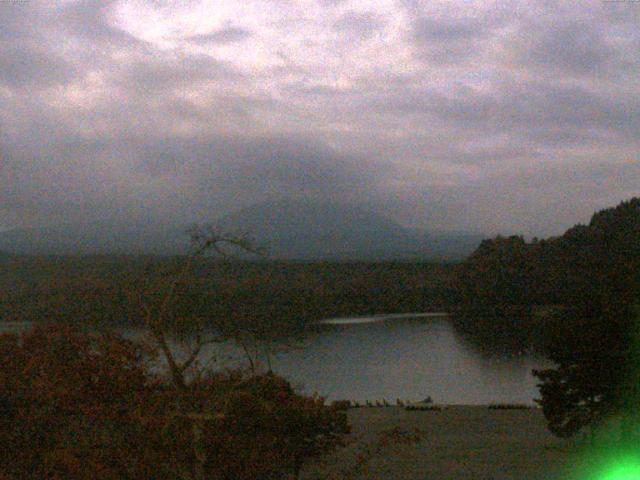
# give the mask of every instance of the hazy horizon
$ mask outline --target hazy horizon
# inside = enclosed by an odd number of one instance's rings
[[[151,2],[131,0],[0,1],[0,230],[106,220],[195,222],[216,218],[249,205],[284,198],[329,199],[366,206],[406,226],[428,230],[545,237],[560,234],[575,223],[587,223],[592,213],[640,194],[640,83],[640,2],[591,0],[582,3],[395,0],[309,0],[185,1]]]

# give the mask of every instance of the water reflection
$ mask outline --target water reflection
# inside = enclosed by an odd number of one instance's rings
[[[444,312],[430,312],[428,313],[411,313],[389,314],[384,314],[361,317],[346,317],[325,319],[317,322],[317,325],[349,325],[385,322],[400,320],[426,318],[445,318],[449,316],[449,314]]]
[[[437,402],[452,404],[484,404],[494,402],[515,402],[530,403],[537,395],[536,382],[530,373],[532,368],[539,368],[548,364],[541,359],[526,355],[511,358],[488,357],[470,348],[460,340],[446,319],[413,319],[401,321],[335,325],[329,329],[325,328],[307,341],[304,349],[280,353],[275,358],[274,369],[290,378],[303,383],[309,393],[316,391],[331,398],[344,398],[358,400],[386,399],[392,401],[396,398],[418,400],[430,396]]]
[[[549,363],[540,358],[530,355],[490,358],[463,341],[446,318],[429,316],[421,318],[409,318],[394,316],[383,320],[354,322],[350,320],[326,324],[303,340],[299,347],[277,352],[272,359],[273,370],[289,379],[308,393],[316,392],[331,399],[347,399],[360,401],[386,399],[393,403],[397,399],[416,401],[431,396],[435,402],[450,404],[486,404],[494,402],[531,403],[538,393],[530,369],[545,367]],[[220,345],[214,344],[203,351],[203,358],[217,356],[219,366],[235,366],[243,361],[242,353],[232,345]],[[141,338],[143,331],[136,329],[122,329],[123,334],[130,338]],[[19,331],[20,324],[3,325],[5,331]]]

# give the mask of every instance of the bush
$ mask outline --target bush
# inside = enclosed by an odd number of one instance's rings
[[[214,420],[206,424],[205,434],[207,439],[207,468],[212,478],[223,480],[238,480],[282,478],[283,472],[297,476],[304,462],[327,452],[342,444],[342,436],[349,432],[346,414],[339,406],[326,406],[322,397],[302,397],[294,392],[289,382],[273,374],[245,377],[238,371],[215,375],[198,385],[195,390],[201,401],[197,408],[201,411],[215,413]]]
[[[37,327],[21,336],[8,334],[0,336],[0,404],[3,410],[0,438],[4,447],[0,455],[1,468],[14,479],[31,478],[111,478],[142,478],[146,471],[144,465],[131,464],[127,459],[132,453],[147,457],[145,464],[149,463],[148,452],[136,452],[145,445],[140,440],[144,434],[139,414],[148,409],[147,397],[154,381],[147,373],[142,362],[143,353],[139,347],[117,336],[84,334],[69,326]]]
[[[66,480],[171,479],[192,476],[199,466],[207,479],[276,479],[287,473],[297,474],[304,461],[334,449],[348,430],[345,411],[324,405],[324,399],[297,395],[286,380],[273,374],[248,377],[239,372],[218,373],[190,385],[182,393],[174,390],[149,373],[145,363],[145,352],[137,345],[118,336],[87,334],[69,326],[39,327],[20,335],[0,335],[0,439],[4,448],[0,453],[0,472],[15,480],[42,478]]]

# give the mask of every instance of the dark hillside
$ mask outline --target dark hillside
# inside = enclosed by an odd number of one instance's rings
[[[640,198],[634,198],[615,207],[596,212],[588,225],[577,225],[567,230],[562,236],[529,242],[520,237],[498,238],[483,241],[479,247],[460,267],[457,277],[457,288],[461,296],[463,313],[457,320],[459,329],[477,337],[480,343],[504,339],[508,343],[514,341],[521,346],[530,343],[530,338],[535,338],[538,344],[544,344],[547,335],[555,330],[551,327],[555,317],[549,314],[580,305],[583,310],[598,311],[620,305],[629,305],[638,301],[636,297],[640,283]],[[542,309],[547,315],[537,315]]]
[[[181,296],[179,313],[186,316],[197,315],[203,318],[230,317],[254,318],[271,316],[299,326],[325,317],[439,310],[444,309],[454,301],[452,266],[427,263],[381,262],[220,262],[205,259],[187,280],[187,288]],[[0,272],[0,320],[56,320],[83,324],[99,322],[103,324],[136,324],[141,322],[141,313],[135,299],[140,291],[160,291],[176,271],[180,257],[91,256],[79,257],[45,257],[15,257]]]

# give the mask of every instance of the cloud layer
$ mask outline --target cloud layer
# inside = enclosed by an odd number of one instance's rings
[[[590,212],[640,193],[640,82],[640,3],[595,1],[566,4],[547,1],[532,2],[392,0],[246,0],[239,2],[216,0],[153,2],[138,0],[32,0],[24,2],[0,2],[0,227],[123,218],[180,222],[210,219],[255,202],[286,197],[329,198],[375,206],[407,225],[443,230],[550,235],[589,218]]]

